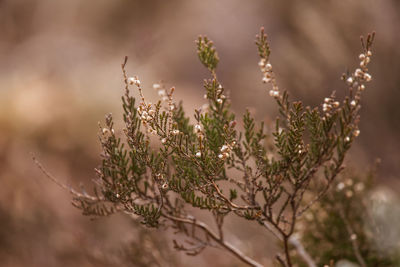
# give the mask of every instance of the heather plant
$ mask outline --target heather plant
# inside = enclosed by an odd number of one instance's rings
[[[400,266],[400,260],[398,251],[388,249],[381,245],[379,239],[383,237],[387,224],[383,224],[373,211],[376,205],[380,215],[382,213],[383,205],[374,200],[376,194],[376,171],[374,167],[362,175],[356,173],[352,171],[341,174],[334,183],[333,187],[321,201],[312,207],[306,212],[304,221],[298,224],[298,232],[301,233],[301,240],[307,250],[319,266],[331,261],[336,263],[345,261],[355,263],[362,267],[371,266]],[[385,220],[388,220],[388,216],[385,216]],[[395,213],[395,209],[390,209]]]
[[[209,71],[210,77],[204,81],[206,105],[193,111],[192,122],[183,109],[182,103],[175,102],[173,95],[175,88],[166,89],[162,83],[153,84],[161,99],[155,104],[147,101],[140,79],[136,76],[131,77],[126,73],[127,57],[122,65],[122,70],[125,90],[122,100],[124,128],[123,137],[116,134],[113,117],[108,114],[98,136],[102,147],[102,163],[96,170],[98,178],[93,193],[79,192],[60,183],[44,170],[49,177],[72,193],[74,205],[88,216],[106,216],[119,211],[133,216],[149,227],[173,227],[174,233],[186,236],[187,242],[173,241],[174,247],[191,255],[197,255],[208,247],[220,247],[250,266],[263,266],[228,242],[224,234],[224,221],[229,214],[243,218],[243,224],[257,223],[273,234],[282,245],[282,251],[275,258],[283,266],[293,266],[297,260],[311,266],[316,266],[316,262],[306,250],[295,233],[297,220],[326,194],[343,168],[345,155],[360,132],[358,128],[361,95],[371,78],[367,67],[372,56],[371,47],[374,37],[372,33],[363,41],[359,68],[342,76],[347,88],[344,99],[337,99],[334,92],[323,100],[322,105],[312,108],[304,105],[299,101],[290,100],[288,92],[280,89],[276,80],[270,58],[271,53],[264,30],[259,33],[255,38],[260,60],[258,64],[262,75],[262,82],[268,86],[269,95],[274,98],[280,113],[271,132],[267,132],[263,122],[257,122],[248,110],[242,117],[243,130],[239,129],[235,114],[231,110],[227,91],[216,72],[219,58],[213,43],[206,37],[199,37],[197,41],[197,53],[201,62]],[[205,223],[197,218],[194,209],[206,210],[214,220]],[[139,99],[132,96],[131,89],[138,90]],[[299,257],[293,257],[290,250],[295,250]]]

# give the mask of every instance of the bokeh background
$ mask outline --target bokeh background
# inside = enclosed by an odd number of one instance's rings
[[[125,56],[129,56],[128,69],[130,75],[138,75],[146,89],[145,96],[156,99],[156,93],[151,87],[152,83],[163,80],[167,86],[176,86],[176,99],[183,99],[189,114],[204,103],[202,81],[209,76],[197,59],[194,41],[199,34],[204,34],[214,40],[221,59],[218,72],[219,78],[230,92],[233,108],[238,115],[249,107],[258,119],[270,123],[276,116],[276,107],[261,80],[253,37],[263,25],[270,39],[273,63],[280,87],[289,90],[293,99],[300,99],[308,105],[316,105],[334,90],[340,95],[346,88],[340,78],[342,72],[356,67],[360,50],[359,36],[375,30],[377,34],[370,72],[374,78],[364,93],[360,127],[361,133],[348,157],[348,165],[359,170],[365,169],[377,158],[382,159],[377,178],[379,187],[389,188],[396,198],[400,191],[400,103],[400,2],[396,0],[287,1],[191,0],[143,0],[56,1],[52,0],[0,0],[0,266],[190,266],[241,266],[240,262],[221,250],[209,249],[200,257],[193,258],[173,250],[171,241],[163,231],[149,231],[121,215],[92,221],[70,205],[71,196],[45,178],[31,160],[31,152],[61,181],[76,187],[82,184],[89,188],[94,174],[93,168],[99,164],[98,124],[109,111],[118,118],[121,113],[120,102],[123,86],[120,64]],[[243,229],[239,222],[232,221],[228,226],[232,242],[265,264],[272,265],[270,257],[276,248],[272,236],[259,234],[256,226]]]

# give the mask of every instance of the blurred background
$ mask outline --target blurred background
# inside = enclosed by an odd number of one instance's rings
[[[2,266],[124,266],[187,266],[191,264],[217,266],[241,266],[240,262],[228,254],[216,249],[209,249],[200,257],[190,257],[172,250],[172,241],[159,232],[141,228],[126,217],[118,215],[92,221],[70,205],[71,196],[45,178],[32,161],[30,153],[35,153],[38,158],[59,180],[76,187],[82,184],[89,188],[94,177],[94,169],[100,162],[100,148],[97,137],[98,121],[102,121],[105,114],[111,112],[120,123],[120,97],[124,91],[120,66],[125,56],[129,56],[127,68],[131,76],[138,75],[144,85],[146,98],[155,99],[157,94],[150,85],[163,79],[167,86],[176,86],[175,98],[184,100],[189,115],[204,103],[202,81],[209,75],[197,59],[194,42],[199,34],[205,34],[214,41],[220,56],[218,77],[229,91],[234,111],[240,116],[247,107],[252,110],[257,119],[270,123],[276,116],[276,105],[261,81],[254,38],[260,27],[264,25],[272,50],[272,61],[280,87],[289,91],[293,99],[300,99],[308,105],[317,105],[335,89],[339,95],[347,88],[340,79],[342,73],[357,66],[360,49],[359,36],[372,31],[377,32],[370,72],[374,78],[364,93],[360,127],[361,133],[347,159],[352,168],[363,170],[377,158],[382,159],[377,178],[380,187],[391,188],[392,195],[398,196],[400,189],[400,110],[399,106],[400,94],[400,2],[396,0],[289,1],[189,0],[109,1],[0,0],[0,261]],[[250,227],[244,231],[239,222],[228,223],[228,231],[235,235],[229,240],[266,265],[272,265],[270,258],[276,248],[272,236],[257,234],[258,226]]]

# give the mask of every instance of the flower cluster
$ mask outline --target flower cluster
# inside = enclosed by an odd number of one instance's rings
[[[325,115],[329,115],[329,113],[332,109],[337,108],[339,107],[340,103],[334,99],[334,95],[330,97],[326,97],[322,106],[323,107],[323,111],[327,114]]]
[[[263,75],[262,81],[264,82],[262,83],[269,83],[272,85],[272,89],[269,91],[269,95],[274,97],[278,97],[279,95],[279,89],[276,83],[276,82],[272,68],[272,66],[265,58],[261,58],[261,59],[258,64],[260,68]]]
[[[344,191],[344,195],[348,198],[351,198],[354,194],[354,192],[361,192],[364,190],[365,186],[363,182],[359,182],[355,184],[354,183],[352,179],[348,178],[343,182],[339,182],[336,187],[336,191],[339,192]]]
[[[220,152],[221,152],[218,156],[219,159],[224,160],[230,157],[230,154],[233,148],[236,144],[236,141],[234,141],[229,144],[226,144],[221,147]]]
[[[367,67],[371,60],[372,53],[370,49],[366,48],[364,52],[359,55],[360,63],[360,68],[357,68],[352,74],[345,77],[346,82],[351,88],[355,88],[358,92],[355,96],[355,100],[352,100],[355,102],[351,102],[351,106],[356,107],[358,105],[359,97],[359,92],[364,91],[365,87],[364,83],[366,82],[370,82],[372,80],[372,76],[368,73],[368,69]]]

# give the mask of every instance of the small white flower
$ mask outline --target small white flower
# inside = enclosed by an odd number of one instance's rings
[[[371,81],[372,78],[370,74],[366,73],[364,74],[364,78],[367,82]]]
[[[345,185],[345,184],[341,182],[337,185],[336,189],[337,187],[337,191],[340,191],[344,189]]]
[[[365,90],[365,85],[363,84],[362,83],[359,87],[360,92],[361,91]]]
[[[353,99],[350,103],[351,106],[354,107],[356,106],[356,101],[354,100]]]
[[[279,91],[274,91],[273,94],[274,97],[278,97],[279,95]]]
[[[340,103],[337,101],[336,100],[333,104],[333,105],[335,108],[339,107]]]
[[[271,71],[272,69],[272,65],[269,63],[268,62],[265,66],[265,68],[267,71]]]
[[[267,77],[263,77],[262,81],[264,82],[262,83],[268,83],[272,80],[271,79]]]
[[[174,129],[172,132],[173,135],[177,135],[181,132],[177,129]]]
[[[165,144],[167,140],[166,138],[162,138],[161,141],[162,144]]]
[[[351,234],[350,239],[354,241],[355,240],[357,239],[357,235],[355,234]]]
[[[266,63],[266,61],[263,57],[259,62],[258,64],[260,67],[264,67]]]
[[[269,93],[269,94],[271,97],[274,96],[274,92],[276,92],[274,90],[270,90]]]
[[[150,109],[148,113],[150,114],[148,115],[152,115],[151,116],[155,114],[155,110],[151,109]]]
[[[200,158],[201,156],[201,152],[197,152],[196,155],[197,158]]]
[[[158,90],[158,94],[161,98],[162,97],[166,95],[166,93],[165,89],[160,89],[162,90]]]
[[[195,127],[195,131],[198,132],[196,133],[201,132],[202,128],[200,124],[196,124]]]
[[[368,57],[372,56],[372,52],[371,51],[367,51],[367,56],[370,56]]]
[[[166,182],[162,185],[162,189],[167,189],[168,187],[168,183]]]
[[[358,137],[360,133],[360,130],[356,129],[358,130],[355,130],[353,134],[354,134],[355,137]]]
[[[223,159],[225,157],[221,154],[219,154],[218,157],[219,159]]]
[[[141,83],[139,79],[136,77],[129,77],[128,80],[129,84],[133,85],[134,83],[136,86],[140,86],[140,82]]]
[[[217,103],[222,104],[223,102],[223,100],[219,98],[217,99]]]
[[[356,191],[360,192],[364,190],[365,189],[365,185],[361,182],[360,182],[356,184],[354,188],[355,188]]]
[[[346,80],[347,84],[351,85],[353,83],[353,79],[354,78],[350,77]]]
[[[221,152],[225,152],[228,151],[229,147],[227,145],[223,145],[221,148]]]
[[[364,60],[365,58],[365,54],[360,54],[359,57],[359,59]]]
[[[346,142],[350,142],[350,137],[346,136],[348,137],[344,137],[346,138],[344,139]]]
[[[324,102],[327,103],[328,103],[333,99],[326,97],[328,98],[324,98]]]
[[[363,71],[361,69],[357,68],[355,71],[354,75],[358,77],[361,77],[363,75]]]
[[[203,98],[206,99],[208,98],[207,94],[204,94]]]
[[[323,111],[326,112],[330,110],[331,109],[331,105],[330,105],[326,103],[324,103],[323,106]]]

